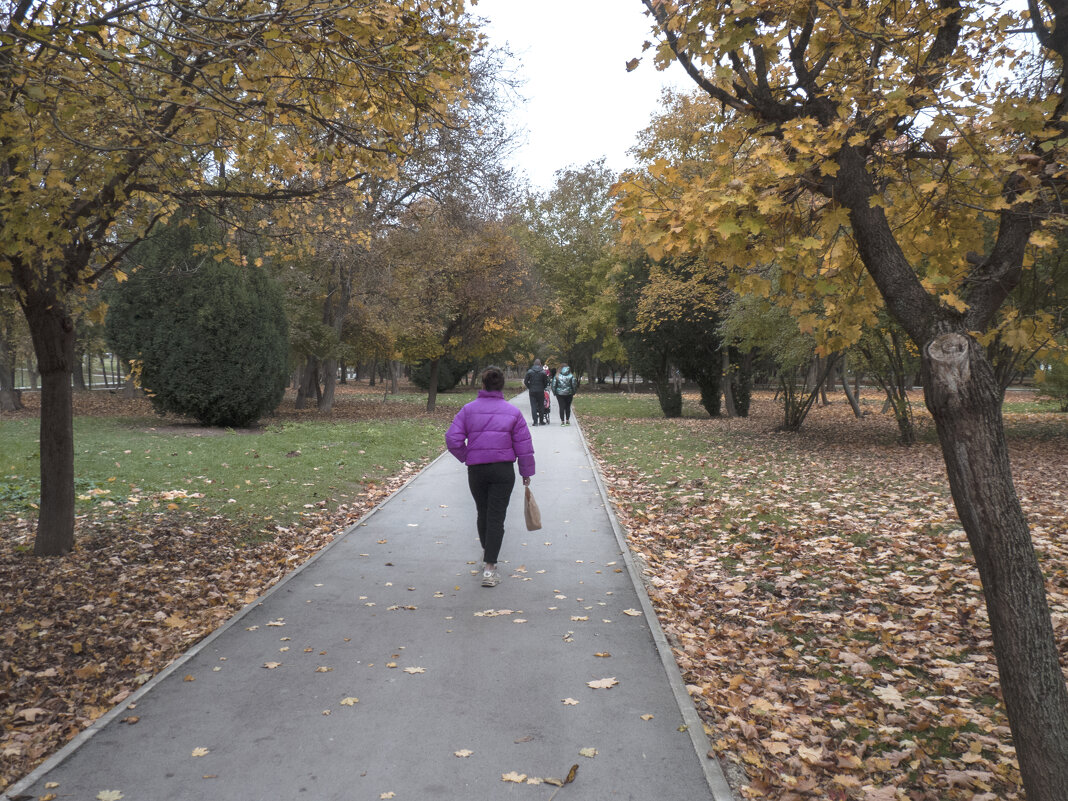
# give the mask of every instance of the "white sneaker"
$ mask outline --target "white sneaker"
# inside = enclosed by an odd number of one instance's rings
[[[500,576],[497,570],[490,570],[488,569],[483,572],[481,584],[482,587],[492,587],[497,586],[500,582]]]

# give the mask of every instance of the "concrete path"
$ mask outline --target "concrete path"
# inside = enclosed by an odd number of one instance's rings
[[[517,481],[501,556],[502,583],[485,589],[472,572],[479,550],[465,468],[447,453],[345,535],[202,643],[34,773],[8,790],[10,798],[95,799],[273,801],[547,800],[557,788],[530,780],[566,777],[572,765],[579,765],[575,781],[559,790],[558,801],[635,799],[642,801],[731,801],[718,764],[704,755],[709,747],[644,593],[636,590],[633,568],[576,423],[532,428],[538,469],[532,487],[543,514],[544,529],[528,533],[523,524],[521,483]],[[527,777],[522,784],[501,780],[504,774]],[[591,688],[588,682],[616,681],[608,688]]]

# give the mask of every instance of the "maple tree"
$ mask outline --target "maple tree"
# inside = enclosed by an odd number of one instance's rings
[[[397,340],[401,351],[409,361],[429,361],[427,411],[435,410],[440,359],[446,355],[458,358],[477,357],[498,352],[517,329],[517,323],[527,311],[528,277],[518,246],[504,221],[483,216],[480,209],[451,196],[440,203],[428,198],[409,207],[397,228],[389,234],[388,256],[398,294],[397,301],[404,323]]]
[[[0,17],[0,139],[4,165],[0,169],[0,282],[13,285],[30,328],[42,381],[41,451],[42,499],[35,551],[43,555],[59,554],[73,547],[73,456],[70,389],[73,351],[71,308],[77,296],[115,268],[125,251],[182,203],[213,205],[221,198],[233,198],[247,207],[302,198],[373,176],[391,176],[412,131],[438,124],[465,81],[474,34],[461,0],[370,0],[356,4],[335,0],[288,0],[235,4],[212,0],[192,6],[169,0],[138,0],[120,5],[99,1],[70,4],[24,1],[4,4]]]
[[[1006,300],[1039,249],[1055,242],[1040,221],[1059,221],[1065,132],[1068,7],[1031,0],[1027,10],[953,0],[907,4],[842,4],[643,0],[657,27],[659,64],[676,59],[721,111],[707,147],[713,156],[702,175],[684,181],[665,159],[650,166],[646,178],[624,188],[624,214],[636,239],[653,252],[669,254],[709,248],[734,272],[739,288],[768,292],[764,270],[773,265],[792,280],[781,291],[826,313],[802,317],[802,328],[815,332],[827,354],[853,342],[883,304],[921,351],[926,402],[937,426],[953,496],[982,577],[1005,701],[1029,798],[1054,800],[1068,784],[1068,700],[1040,567],[1013,483],[1003,432],[1000,386],[984,348],[996,332],[1025,331]],[[1037,57],[1026,49],[1036,39],[1041,50]]]

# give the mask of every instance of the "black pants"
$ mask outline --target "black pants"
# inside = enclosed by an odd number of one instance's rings
[[[533,424],[538,425],[542,417],[544,409],[544,391],[528,391],[531,407]]]
[[[569,422],[571,413],[571,408],[573,399],[573,395],[557,395],[560,418],[562,422],[566,421]]]
[[[514,462],[495,462],[468,466],[469,487],[476,504],[478,537],[483,548],[484,561],[496,564],[503,539],[505,518],[511,495],[515,482]]]

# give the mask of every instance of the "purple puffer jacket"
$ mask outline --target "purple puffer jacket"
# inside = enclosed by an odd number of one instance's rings
[[[445,436],[447,448],[457,459],[468,465],[518,461],[520,476],[533,476],[535,472],[534,451],[530,432],[523,414],[519,409],[504,399],[502,391],[479,390],[477,399],[465,405],[455,417]]]

